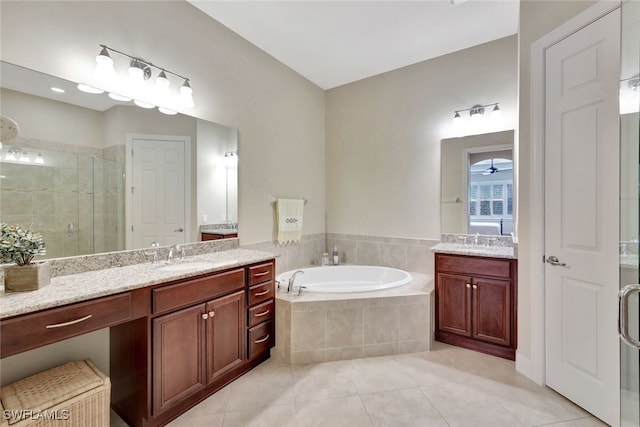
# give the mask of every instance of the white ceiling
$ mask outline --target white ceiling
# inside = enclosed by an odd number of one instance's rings
[[[397,1],[316,1],[294,0],[285,1],[199,0],[187,0],[192,4],[247,40],[324,89],[328,89],[517,33],[519,9],[518,0],[456,0],[453,7],[448,0]]]

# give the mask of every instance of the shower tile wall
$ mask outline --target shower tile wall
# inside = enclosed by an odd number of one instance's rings
[[[118,192],[122,198],[123,184],[117,182],[119,177],[121,182],[123,166],[119,164],[88,155],[65,152],[42,151],[46,165],[12,163],[4,162],[0,163],[0,221],[25,227],[42,233],[47,247],[46,258],[50,258],[116,250],[122,248],[120,234],[123,234],[123,201],[118,200]]]

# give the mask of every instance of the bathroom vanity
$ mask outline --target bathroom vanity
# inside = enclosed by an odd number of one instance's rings
[[[475,252],[473,248],[449,246],[441,244],[434,247],[435,257],[435,340],[513,360],[517,346],[517,260],[509,248],[479,248]]]
[[[3,295],[0,356],[5,357],[102,328],[110,327],[110,376],[112,384],[112,407],[128,424],[136,426],[153,426],[165,424],[268,358],[275,343],[274,329],[275,263],[272,255],[255,251],[234,250],[232,255],[225,254],[227,261],[221,261],[212,253],[200,269],[156,270],[149,264],[114,268],[55,278],[49,286],[27,295]],[[78,294],[70,296],[69,290],[78,287]]]

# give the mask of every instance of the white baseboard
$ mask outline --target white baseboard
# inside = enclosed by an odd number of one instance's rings
[[[544,379],[540,369],[536,367],[530,358],[524,356],[516,351],[516,371],[530,379],[539,385],[544,385]]]

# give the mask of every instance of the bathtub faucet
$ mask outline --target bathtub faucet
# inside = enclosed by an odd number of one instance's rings
[[[288,285],[287,292],[289,293],[293,291],[293,287],[295,279],[298,274],[304,274],[304,271],[302,270],[298,270],[292,274],[288,281]]]

